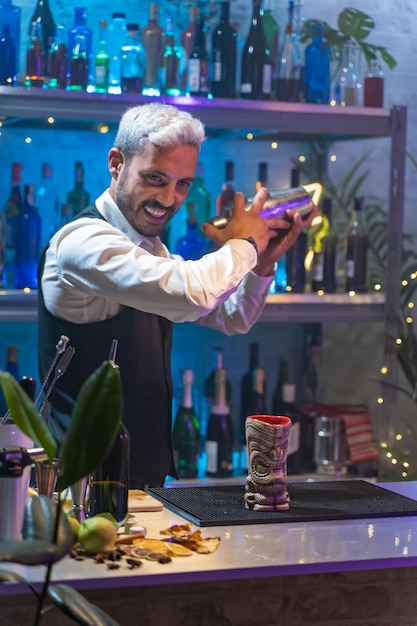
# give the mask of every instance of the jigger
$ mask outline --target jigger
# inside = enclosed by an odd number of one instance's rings
[[[35,459],[35,468],[37,488],[39,495],[45,495],[52,499],[57,479],[58,467],[59,459]]]
[[[80,523],[85,520],[86,516],[85,509],[85,501],[88,479],[89,478],[85,477],[70,486],[71,495],[72,499],[72,511],[75,517]]]

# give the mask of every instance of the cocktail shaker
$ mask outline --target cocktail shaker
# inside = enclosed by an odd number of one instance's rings
[[[275,191],[270,191],[268,196],[260,213],[261,217],[265,219],[272,218],[286,218],[286,210],[289,209],[296,211],[303,216],[308,215],[311,211],[313,207],[311,196],[303,187],[296,187]],[[221,214],[212,218],[208,221],[216,227],[220,229],[225,227],[231,217],[233,206],[233,201],[224,207]],[[253,197],[246,198],[246,210],[250,210],[254,199]]]
[[[0,541],[17,540],[21,539],[21,532],[28,489],[28,478],[25,469],[31,465],[32,461],[26,449],[15,446],[1,449],[0,452]]]

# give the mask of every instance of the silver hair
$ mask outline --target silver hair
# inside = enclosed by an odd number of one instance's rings
[[[151,103],[130,108],[122,116],[114,143],[117,148],[126,156],[136,153],[142,154],[149,143],[158,148],[174,148],[180,146],[194,146],[200,151],[202,143],[205,139],[204,127],[201,121],[188,113],[180,110],[174,106],[160,103]]]

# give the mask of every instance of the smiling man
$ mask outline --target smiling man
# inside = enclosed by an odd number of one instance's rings
[[[304,221],[290,211],[286,219],[262,219],[259,214],[267,196],[267,189],[257,191],[251,210],[246,212],[243,193],[236,193],[232,218],[224,229],[219,230],[209,223],[201,226],[206,234],[219,248],[196,261],[187,261],[169,251],[159,238],[163,228],[184,203],[194,176],[201,146],[205,138],[203,126],[199,120],[169,105],[153,103],[129,109],[122,117],[114,144],[108,155],[108,166],[111,177],[110,185],[94,203],[52,237],[39,265],[39,373],[43,380],[55,354],[55,347],[61,335],[67,335],[76,351],[69,370],[57,383],[50,397],[49,423],[59,443],[66,430],[75,400],[84,381],[108,356],[114,338],[118,341],[117,362],[120,368],[123,391],[123,419],[131,438],[130,487],[161,486],[168,475],[176,476],[171,443],[172,414],[172,391],[170,361],[173,322],[195,322],[230,334],[247,332],[257,320],[263,308],[274,273],[274,264],[295,241],[302,229],[310,225],[316,210]]]

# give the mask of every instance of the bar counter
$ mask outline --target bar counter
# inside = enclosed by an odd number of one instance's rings
[[[415,626],[417,622],[417,516],[393,517],[301,523],[280,523],[200,528],[204,537],[221,536],[220,546],[214,554],[179,557],[164,565],[144,560],[141,568],[130,570],[124,561],[119,569],[112,570],[91,560],[79,561],[67,557],[53,568],[53,581],[71,584],[118,621],[120,625],[168,626],[300,626],[304,625],[335,626]],[[0,586],[0,613],[2,626],[25,626],[33,615],[33,597],[24,586],[14,583]],[[184,519],[164,508],[161,512],[139,513],[134,514],[146,528],[148,537],[160,538],[160,531],[176,523],[184,523]],[[417,482],[379,483],[382,487],[417,500]],[[43,567],[28,568],[0,563],[1,568],[12,568],[31,580],[39,588],[45,572]],[[42,626],[69,625],[74,623],[55,608],[43,617]]]

